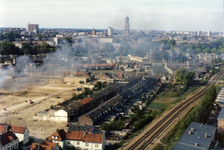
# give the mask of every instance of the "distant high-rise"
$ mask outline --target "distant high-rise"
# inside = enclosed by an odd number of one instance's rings
[[[211,36],[211,31],[208,31],[207,36]]]
[[[129,18],[128,15],[125,19],[125,25],[124,30],[124,34],[129,35],[130,29],[129,22]]]
[[[112,36],[114,33],[114,29],[110,27],[108,27],[108,33],[107,31],[108,36]]]
[[[198,35],[201,35],[201,31],[198,31]]]
[[[30,32],[34,32],[36,35],[39,31],[39,25],[37,24],[32,24],[28,23],[27,26],[26,30]]]
[[[92,35],[96,35],[95,27],[92,32]]]

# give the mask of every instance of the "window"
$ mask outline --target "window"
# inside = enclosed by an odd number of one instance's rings
[[[81,142],[77,141],[77,145],[80,145],[80,143]]]
[[[89,143],[85,143],[85,146],[89,146]]]
[[[67,144],[71,144],[71,142],[69,141],[67,141]]]
[[[95,144],[95,147],[98,147],[98,144]]]
[[[84,148],[86,149],[82,149],[84,150],[88,150],[88,148]]]
[[[84,84],[84,81],[79,81],[80,84]]]
[[[79,147],[77,147],[77,150],[81,150],[81,148]]]

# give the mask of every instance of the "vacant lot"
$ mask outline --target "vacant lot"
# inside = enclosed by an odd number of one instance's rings
[[[63,127],[66,123],[60,123],[45,121],[33,121],[33,115],[41,111],[48,109],[51,105],[55,105],[68,99],[72,97],[74,91],[70,90],[75,86],[67,85],[56,81],[56,80],[44,79],[41,84],[33,85],[29,85],[29,88],[24,88],[24,90],[20,90],[19,92],[11,93],[5,89],[1,89],[0,102],[0,111],[5,113],[0,116],[0,122],[4,122],[19,126],[27,126],[31,137],[32,135],[35,139],[39,139],[43,140],[50,135],[55,132],[57,128]],[[29,99],[35,102],[33,104],[29,104]],[[16,107],[20,104],[27,104],[21,107]],[[2,110],[6,107],[6,111]],[[14,109],[10,109],[10,107],[13,108]]]

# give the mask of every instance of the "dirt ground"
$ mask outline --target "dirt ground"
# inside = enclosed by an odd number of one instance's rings
[[[45,139],[49,136],[57,130],[55,129],[64,127],[65,123],[63,122],[38,121],[33,121],[33,116],[40,111],[43,111],[47,109],[52,105],[55,105],[66,100],[67,99],[71,98],[74,92],[72,89],[76,86],[68,85],[64,84],[60,82],[56,82],[55,80],[46,79],[43,80],[41,86],[40,84],[36,85],[29,85],[29,88],[12,93],[4,89],[0,89],[0,110],[5,113],[0,113],[0,122],[4,122],[9,123],[13,125],[20,126],[27,126],[30,136],[34,138],[37,142]],[[29,99],[35,102],[33,104],[29,104]],[[21,104],[25,104],[22,107]],[[3,109],[6,108],[6,111]]]

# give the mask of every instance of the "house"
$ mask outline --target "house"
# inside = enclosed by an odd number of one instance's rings
[[[85,150],[89,149],[94,150],[105,150],[105,144],[106,142],[104,134],[88,133],[90,132],[80,131],[69,131],[67,132],[63,129],[59,129],[61,130],[58,130],[46,139],[53,142],[54,143],[58,143],[61,148],[66,149],[64,148],[73,146],[78,150]]]
[[[99,75],[99,80],[97,81],[109,83],[113,83],[114,81],[114,79],[110,77],[110,75],[106,73],[101,73],[103,74]]]
[[[214,143],[216,128],[216,127],[211,126],[199,123],[193,122],[191,122],[191,123],[186,130],[175,146],[174,146],[173,150],[209,150],[212,143]]]
[[[93,75],[92,77],[91,73],[85,72],[76,72],[75,75],[77,77],[87,77],[88,82],[89,81],[92,81],[93,79]]]
[[[1,135],[9,131],[13,132],[17,137],[20,143],[21,141],[24,145],[25,144],[29,142],[29,132],[27,128],[28,127],[23,127],[11,125],[9,123],[9,125],[5,123],[6,124],[0,124],[0,135]]]
[[[64,80],[65,83],[74,84],[86,84],[88,81],[88,77],[83,77],[75,76],[73,77],[65,77]]]
[[[41,111],[36,114],[33,116],[33,120],[45,120],[52,121],[63,122],[67,122],[68,120],[68,114],[65,110],[59,109],[61,110],[51,110],[53,109],[46,111]]]
[[[60,150],[60,148],[57,143],[55,143],[47,141],[43,141],[42,143],[32,143],[30,150]]]
[[[18,138],[13,132],[9,131],[5,132],[0,135],[0,150],[11,150],[18,149],[19,147],[19,142]]]

